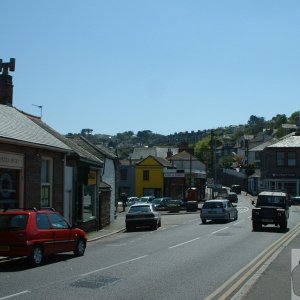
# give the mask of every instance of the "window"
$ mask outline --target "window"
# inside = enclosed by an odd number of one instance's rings
[[[143,173],[143,180],[145,181],[149,181],[149,170],[144,170]]]
[[[48,218],[46,214],[37,214],[37,227],[40,229],[50,229],[50,226]]]
[[[288,152],[288,166],[296,166],[296,153],[294,152]]]
[[[48,215],[51,223],[52,228],[57,229],[68,229],[69,227],[68,223],[60,216],[56,214],[50,214]]]
[[[277,157],[277,166],[284,166],[284,152],[278,152],[276,153]]]
[[[49,159],[45,158],[42,159],[41,168],[41,207],[51,207],[51,203],[52,185],[52,160],[48,158]]]

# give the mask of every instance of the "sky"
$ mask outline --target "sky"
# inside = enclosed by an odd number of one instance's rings
[[[13,76],[14,92],[13,106],[30,114],[42,116],[42,120],[61,134],[78,133],[84,128],[92,129],[94,134],[114,135],[128,131],[150,130],[154,133],[168,135],[176,132],[195,131],[248,123],[251,115],[271,119],[278,114],[289,116],[300,109],[300,1],[296,0],[139,0],[25,0],[0,0],[1,15],[0,22],[0,58],[6,63],[11,57],[16,59],[16,70],[9,74]]]

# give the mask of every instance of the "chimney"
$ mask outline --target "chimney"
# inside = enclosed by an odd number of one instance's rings
[[[173,156],[173,153],[170,148],[168,148],[167,155],[167,159]]]
[[[5,105],[12,106],[13,98],[13,91],[12,76],[9,75],[8,72],[9,71],[13,72],[15,69],[15,59],[11,57],[10,62],[6,63],[2,63],[2,59],[0,59],[0,74],[1,72],[0,76],[0,104]]]

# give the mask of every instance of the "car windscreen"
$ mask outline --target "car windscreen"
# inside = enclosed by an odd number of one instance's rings
[[[204,203],[202,208],[223,208],[223,203],[221,202],[206,202]]]
[[[143,212],[151,212],[151,210],[149,206],[131,206],[128,212],[130,213]]]
[[[265,195],[259,195],[257,201],[257,206],[278,206],[283,207],[285,204],[285,197],[279,196],[269,195],[271,196]]]
[[[28,215],[19,214],[15,215],[11,214],[2,214],[4,215],[0,215],[0,230],[11,229],[25,229],[26,225],[27,225]]]

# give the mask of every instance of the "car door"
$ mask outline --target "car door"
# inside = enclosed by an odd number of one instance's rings
[[[51,213],[49,214],[49,218],[51,225],[52,231],[54,235],[54,239],[55,241],[54,245],[55,253],[73,251],[75,248],[76,243],[75,240],[72,235],[72,230],[67,222],[63,217],[56,213]]]
[[[51,228],[51,227],[47,214],[42,213],[38,213],[36,216],[37,235],[35,237],[37,241],[42,241],[43,244],[44,254],[47,255],[54,253],[55,253],[55,236]]]

